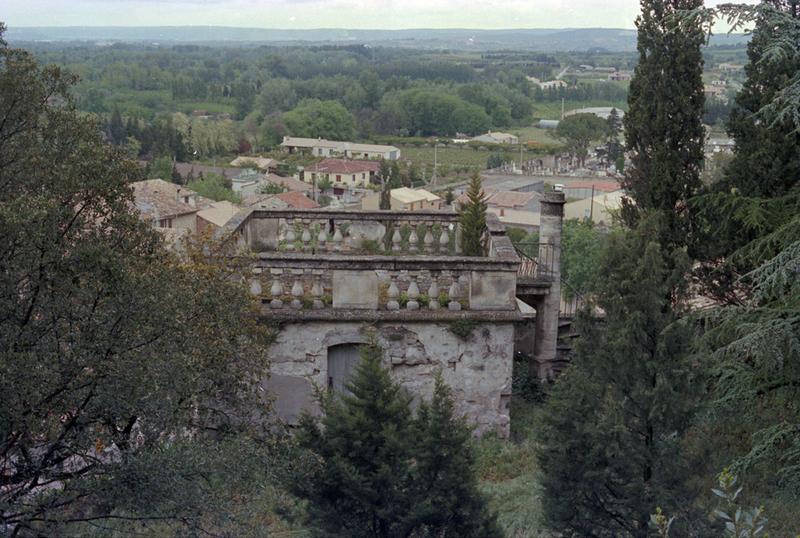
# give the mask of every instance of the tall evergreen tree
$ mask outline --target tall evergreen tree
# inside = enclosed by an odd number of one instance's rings
[[[109,132],[111,140],[114,145],[120,145],[126,141],[126,130],[122,120],[120,112],[116,107],[112,113],[109,125]]]
[[[381,366],[382,350],[375,344],[362,347],[361,361],[348,388],[351,393],[342,395],[328,394],[323,400],[325,415],[320,422],[309,416],[302,417],[298,443],[311,454],[310,463],[292,483],[294,492],[309,502],[309,519],[316,535],[343,537],[460,537],[491,538],[500,535],[493,517],[488,513],[471,468],[470,431],[463,421],[454,417],[452,399],[444,383],[438,379],[432,403],[421,405],[418,417],[413,420],[410,408],[410,397]]]
[[[543,410],[539,453],[546,519],[553,529],[576,536],[611,537],[626,536],[647,537],[649,516],[656,506],[668,507],[674,514],[681,504],[681,481],[685,476],[677,452],[677,437],[688,424],[690,406],[687,357],[688,337],[684,329],[671,325],[676,319],[674,304],[682,295],[682,275],[690,263],[682,250],[668,251],[652,239],[659,236],[663,218],[645,217],[636,230],[611,234],[597,271],[604,276],[596,285],[597,305],[607,313],[603,328],[586,319],[581,326],[582,335],[573,362],[557,381]]]
[[[486,215],[487,205],[481,179],[477,172],[471,177],[467,193],[467,202],[461,206],[459,221],[461,232],[461,248],[464,255],[469,256],[481,256],[485,254],[486,244],[484,235],[486,224]]]
[[[800,70],[798,55],[781,55],[765,61],[765,53],[770,43],[780,31],[771,17],[762,14],[755,20],[755,28],[747,50],[749,62],[746,67],[747,79],[737,96],[727,124],[728,132],[736,140],[736,154],[726,171],[725,179],[719,184],[720,190],[737,189],[739,193],[746,196],[767,197],[781,196],[800,183],[800,132],[789,117],[779,120],[758,114],[762,109],[773,101],[778,93],[787,86]],[[795,19],[800,19],[800,1],[764,0],[764,4],[769,4]]]
[[[421,527],[431,536],[447,536],[469,538],[490,538],[502,536],[502,532],[497,524],[496,519],[486,508],[486,501],[478,488],[477,478],[473,472],[474,456],[471,447],[471,431],[463,418],[456,418],[450,390],[439,373],[436,378],[433,397],[430,403],[422,402],[415,423],[414,459],[416,463],[413,473],[418,502],[414,503],[409,526],[413,528]]]
[[[702,6],[703,0],[641,0],[641,15],[637,18],[639,59],[630,87],[628,102],[629,110],[624,118],[626,149],[631,154],[631,166],[627,167],[622,184],[630,198],[623,206],[623,219],[629,224],[635,223],[642,211],[652,209],[663,210],[669,217],[664,239],[673,244],[683,244],[686,236],[686,201],[699,190],[703,157],[704,131],[701,121],[704,103],[702,75],[703,61],[701,50],[705,36],[700,22],[682,20],[674,15],[680,10],[690,10]]]
[[[361,359],[349,388],[351,394],[339,396],[331,394],[324,401],[325,415],[320,424],[310,416],[303,417],[298,436],[300,445],[313,453],[320,464],[306,479],[295,482],[295,493],[309,501],[309,517],[320,536],[358,537],[363,536],[387,537],[401,536],[403,521],[413,500],[409,497],[411,460],[410,448],[412,419],[409,408],[410,398],[399,385],[395,384],[381,365],[382,350],[374,344],[362,347]]]

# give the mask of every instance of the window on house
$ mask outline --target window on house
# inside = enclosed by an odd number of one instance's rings
[[[341,182],[342,181],[341,176],[342,175],[336,175],[336,180],[337,182]]]
[[[172,228],[172,219],[167,218],[169,219],[161,219],[159,222],[159,227],[164,228]]]

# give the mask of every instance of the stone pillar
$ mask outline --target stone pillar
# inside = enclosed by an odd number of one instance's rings
[[[551,281],[549,293],[536,302],[535,338],[533,359],[530,365],[530,374],[537,376],[541,381],[553,378],[552,366],[557,356],[557,348],[560,304],[561,304],[561,273],[560,266],[564,197],[564,192],[546,192],[541,202],[539,240],[539,277]]]

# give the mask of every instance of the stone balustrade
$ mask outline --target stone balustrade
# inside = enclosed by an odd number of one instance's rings
[[[260,298],[264,316],[279,319],[435,319],[484,318],[490,315],[511,319],[517,316],[515,296],[519,257],[501,225],[490,215],[486,232],[487,256],[469,257],[458,254],[457,215],[438,212],[403,213],[384,211],[274,211],[256,210],[239,216],[228,231],[241,248],[256,253],[249,282],[251,294]]]
[[[229,226],[238,236],[238,240],[242,246],[254,251],[267,251],[321,253],[338,253],[404,255],[436,254],[455,255],[460,254],[458,218],[456,214],[437,211],[413,212],[334,210],[252,210],[242,215]]]

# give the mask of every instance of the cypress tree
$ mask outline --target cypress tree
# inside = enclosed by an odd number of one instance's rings
[[[126,130],[122,120],[120,112],[118,108],[115,108],[110,119],[109,130],[111,139],[114,145],[120,145],[126,140]]]
[[[673,244],[683,244],[686,236],[686,201],[697,192],[701,185],[700,175],[703,161],[704,131],[701,121],[704,103],[702,75],[703,61],[701,50],[704,40],[704,33],[699,23],[682,21],[675,15],[677,11],[694,9],[702,6],[702,0],[641,0],[641,15],[637,19],[639,60],[629,90],[629,110],[623,120],[626,137],[626,149],[631,155],[631,166],[627,167],[622,184],[630,199],[625,200],[622,215],[627,224],[634,225],[643,210],[654,209],[664,211],[669,218],[662,239]]]
[[[467,193],[468,200],[461,208],[459,219],[461,230],[461,245],[462,253],[466,256],[481,256],[485,254],[486,244],[484,233],[486,225],[486,213],[487,207],[486,198],[482,188],[482,180],[477,172],[471,177]]]
[[[362,349],[360,362],[348,387],[351,393],[338,397],[332,393],[324,401],[325,415],[320,424],[309,416],[303,417],[298,435],[300,446],[310,451],[321,464],[310,475],[294,484],[295,493],[309,501],[309,518],[320,536],[359,537],[364,536],[387,537],[400,536],[412,499],[409,494],[410,488],[412,418],[409,408],[410,398],[400,386],[392,382],[387,371],[381,367],[382,350],[377,345],[366,345]]]
[[[409,528],[423,528],[430,536],[448,536],[468,538],[486,538],[501,537],[502,533],[494,515],[487,510],[485,498],[478,489],[477,479],[473,471],[474,457],[471,445],[471,432],[464,419],[455,417],[451,391],[440,374],[436,377],[433,397],[430,403],[422,402],[415,423],[416,435],[414,457],[416,464],[413,474],[418,501],[413,505]]]
[[[581,335],[572,364],[558,379],[542,411],[538,457],[542,471],[543,505],[548,524],[555,530],[577,536],[647,536],[649,516],[658,505],[673,513],[690,505],[682,495],[685,472],[680,466],[677,443],[681,432],[688,426],[692,400],[690,391],[686,329],[673,324],[677,317],[672,305],[683,293],[681,276],[690,264],[683,250],[667,251],[652,239],[659,236],[662,218],[646,217],[634,231],[612,233],[598,266],[603,279],[597,283],[597,305],[607,313],[603,328],[585,319],[580,326]]]
[[[779,31],[773,19],[763,13],[757,18],[754,31],[747,50],[749,61],[746,68],[747,79],[737,96],[727,124],[728,133],[736,140],[736,154],[726,171],[726,177],[720,182],[718,190],[730,191],[734,187],[741,195],[759,197],[774,197],[781,196],[800,183],[800,134],[790,118],[775,122],[758,114],[761,109],[773,102],[778,92],[787,86],[800,70],[800,62],[797,55],[792,56],[784,55],[764,62],[764,55],[770,40],[774,39]],[[767,3],[796,19],[800,18],[800,1],[772,0]]]

